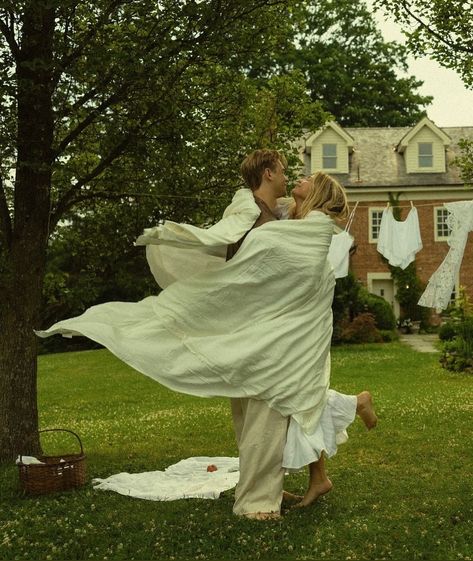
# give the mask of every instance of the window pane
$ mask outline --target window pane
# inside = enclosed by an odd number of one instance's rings
[[[433,147],[432,143],[418,143],[419,151],[419,155],[428,155],[432,156],[433,152]]]
[[[325,157],[329,156],[330,157],[336,157],[337,153],[337,145],[335,144],[323,144],[323,156]]]
[[[440,209],[436,209],[436,217],[437,215],[436,224],[437,238],[448,238],[450,234],[450,229],[447,223],[447,219],[449,214],[447,209],[442,208]]]
[[[432,143],[418,143],[418,153],[419,167],[433,167],[433,147]]]
[[[325,157],[324,155],[323,160],[323,168],[326,169],[335,169],[337,166],[337,158],[335,157]]]
[[[377,240],[379,236],[379,233],[380,227],[383,211],[373,210],[371,212],[371,236],[372,240]]]
[[[419,167],[433,167],[433,157],[431,156],[427,156],[419,155]]]

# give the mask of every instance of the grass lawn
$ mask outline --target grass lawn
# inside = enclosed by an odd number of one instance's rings
[[[436,354],[420,354],[399,343],[337,348],[333,351],[332,388],[348,393],[371,389],[380,420],[378,428],[368,434],[358,419],[349,429],[349,440],[327,464],[335,489],[310,508],[287,512],[282,521],[256,522],[232,516],[232,491],[225,492],[219,500],[184,500],[172,502],[150,502],[92,489],[90,483],[80,490],[37,498],[23,498],[18,491],[16,466],[0,466],[0,559],[105,559],[144,560],[148,559],[289,560],[320,559],[473,560],[473,450],[472,439],[473,411],[473,377],[448,373],[439,367]],[[105,477],[122,471],[137,472],[161,469],[188,456],[237,455],[227,399],[200,399],[174,393],[130,369],[105,350],[40,356],[39,388],[41,427],[67,427],[81,435],[88,460],[88,477]],[[52,435],[42,437],[46,453],[76,451],[73,437]],[[286,477],[286,490],[302,493],[307,479],[305,471]]]

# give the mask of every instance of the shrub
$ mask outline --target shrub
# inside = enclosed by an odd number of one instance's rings
[[[443,341],[449,341],[453,340],[457,333],[456,327],[454,323],[452,322],[448,322],[443,324],[442,324],[438,332],[439,339]]]
[[[392,308],[390,304],[380,296],[369,293],[363,286],[359,292],[359,305],[360,307],[359,312],[369,312],[374,316],[377,328],[384,330],[394,330],[396,327],[396,319]]]
[[[357,316],[350,322],[346,320],[341,324],[341,328],[340,341],[347,343],[363,343],[382,342],[383,339],[379,330],[377,329],[374,315],[370,313],[362,313]]]
[[[457,372],[466,372],[473,373],[473,316],[468,316],[455,325],[455,337],[451,340],[446,340],[443,345],[440,362],[443,367],[449,370]]]
[[[389,342],[398,341],[399,339],[399,333],[395,330],[381,330],[383,329],[379,330],[383,342]]]

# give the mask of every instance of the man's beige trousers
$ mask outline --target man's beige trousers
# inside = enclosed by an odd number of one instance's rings
[[[232,398],[231,403],[232,413],[239,454],[240,477],[235,492],[235,500],[233,512],[238,515],[257,512],[280,512],[282,497],[284,475],[285,471],[282,467],[282,459],[286,438],[289,418],[268,407],[264,401],[245,398]]]

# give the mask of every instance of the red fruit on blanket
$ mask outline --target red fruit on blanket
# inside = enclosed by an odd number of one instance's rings
[[[211,464],[207,466],[207,472],[213,472],[218,470],[216,469],[218,469],[216,465],[212,464]]]

